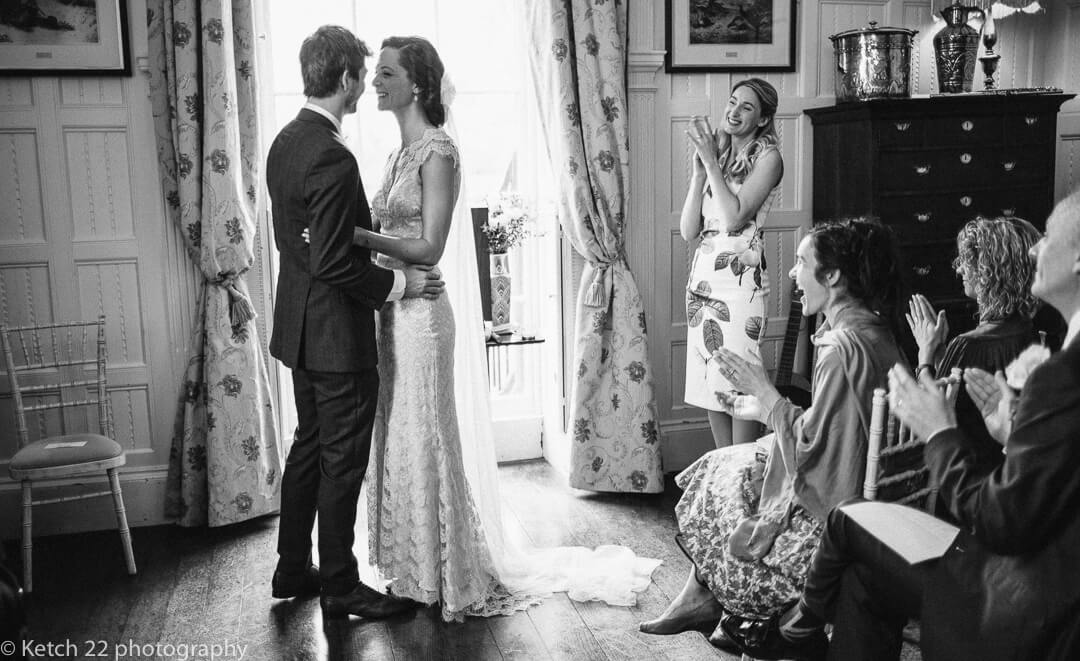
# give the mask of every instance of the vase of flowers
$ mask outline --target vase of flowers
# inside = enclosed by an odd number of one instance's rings
[[[489,254],[492,308],[492,330],[497,333],[508,333],[512,331],[510,320],[510,303],[512,283],[508,253],[510,249],[520,245],[529,234],[531,218],[528,209],[519,195],[509,192],[505,192],[488,199],[488,218],[480,228],[486,239]]]

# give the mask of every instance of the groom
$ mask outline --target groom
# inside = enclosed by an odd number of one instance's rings
[[[387,301],[440,294],[444,286],[430,267],[390,271],[371,264],[369,250],[352,247],[354,227],[371,228],[371,217],[356,161],[339,134],[343,114],[353,113],[365,85],[367,46],[347,29],[324,25],[304,41],[300,53],[306,105],[275,139],[268,156],[267,175],[280,268],[270,353],[291,369],[299,424],[283,472],[277,567],[271,583],[274,598],[321,595],[322,611],[330,616],[384,617],[411,608],[414,602],[382,594],[359,582],[357,562],[352,550],[358,496],[367,465],[379,383],[373,311]],[[311,531],[318,512],[320,569],[311,563]],[[310,231],[310,246],[302,236],[305,228]]]

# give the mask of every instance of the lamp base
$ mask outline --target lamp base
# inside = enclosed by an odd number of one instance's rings
[[[1000,59],[1000,55],[995,54],[983,56],[979,58],[985,78],[985,90],[991,90],[995,89],[996,84],[994,80],[994,75],[997,69]]]

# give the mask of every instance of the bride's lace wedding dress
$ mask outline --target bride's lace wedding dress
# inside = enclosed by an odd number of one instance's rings
[[[418,298],[388,303],[380,310],[378,337],[380,389],[367,481],[370,560],[390,583],[393,593],[428,604],[440,603],[444,620],[459,620],[466,615],[491,616],[525,608],[552,592],[567,590],[575,600],[598,599],[619,604],[634,603],[634,592],[645,589],[659,561],[639,558],[623,547],[521,550],[504,540],[494,476],[495,459],[490,449],[475,450],[476,438],[490,433],[485,381],[459,384],[455,395],[455,357],[475,364],[483,359],[482,349],[463,350],[477,326],[465,308],[461,326],[471,336],[457,338],[452,296],[443,295],[433,300]],[[422,233],[420,167],[435,154],[451,159],[455,167],[455,197],[460,190],[459,154],[454,142],[442,129],[428,129],[419,139],[393,153],[388,160],[382,183],[371,208],[383,234],[418,239]],[[450,242],[442,260],[450,269],[461,266],[450,261],[471,259],[471,222],[457,213],[452,233],[469,233]],[[401,261],[380,254],[378,264],[387,268],[402,268]],[[477,282],[474,274],[471,280],[446,278],[448,289]],[[486,373],[476,365],[461,364],[458,375]],[[467,391],[485,389],[481,399]],[[463,455],[462,430],[468,437]],[[459,407],[457,399],[472,399]],[[493,476],[484,484],[482,473]],[[453,249],[468,242],[467,250]],[[482,345],[482,334],[474,339]]]

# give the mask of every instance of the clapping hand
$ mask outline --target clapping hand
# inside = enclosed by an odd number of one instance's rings
[[[977,368],[969,368],[965,370],[964,379],[967,392],[982,414],[988,431],[995,440],[1004,446],[1011,431],[1013,414],[1018,400],[1015,391],[1009,386],[1003,373],[999,371],[992,375],[985,371]]]
[[[694,176],[702,176],[709,167],[718,167],[718,159],[720,152],[727,148],[727,143],[731,137],[721,131],[713,131],[707,117],[692,116],[689,128],[686,132],[695,151],[694,162]]]
[[[936,312],[926,297],[921,294],[916,294],[911,297],[908,312],[905,317],[918,346],[918,359],[920,364],[933,364],[939,350],[944,344],[948,334],[948,326],[944,310]]]
[[[732,392],[726,393],[717,391],[716,396],[720,407],[720,411],[740,420],[755,420],[767,424],[764,407],[757,397],[750,395],[743,395]]]
[[[764,395],[775,392],[775,388],[765,371],[764,366],[756,362],[751,362],[742,358],[732,351],[724,347],[719,347],[711,356],[718,362],[721,373],[732,385],[739,392],[755,396],[760,399],[764,399]]]
[[[897,363],[888,373],[889,396],[889,407],[903,424],[907,425],[917,437],[928,441],[934,433],[956,425],[955,411],[947,403],[945,392],[928,373],[922,372],[918,381],[913,378],[907,368]]]

